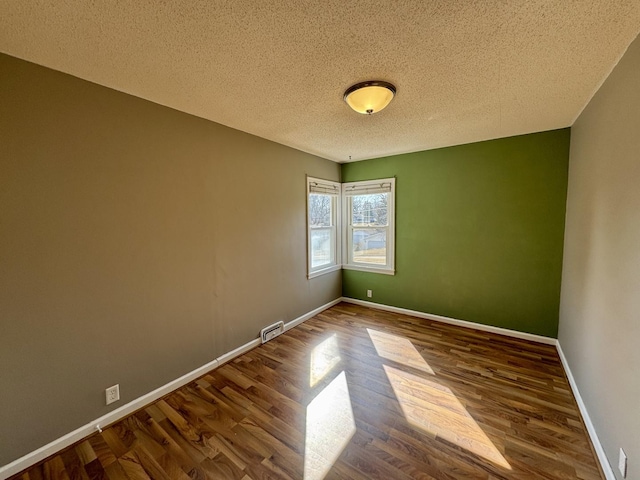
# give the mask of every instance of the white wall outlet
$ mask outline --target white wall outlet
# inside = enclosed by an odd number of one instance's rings
[[[623,478],[626,478],[627,470],[627,457],[623,449],[621,447],[619,453],[619,458],[618,467],[621,474]]]
[[[367,296],[368,298],[372,298],[372,290],[367,290]]]
[[[111,387],[110,387],[105,390],[106,398],[106,405],[108,405],[117,401],[120,399],[119,388],[119,384],[117,384]]]

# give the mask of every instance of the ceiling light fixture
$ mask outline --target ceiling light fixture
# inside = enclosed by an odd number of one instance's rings
[[[394,97],[396,90],[395,86],[390,83],[382,81],[366,81],[354,85],[347,89],[344,95],[344,101],[355,111],[362,114],[371,114],[379,112],[387,106]]]

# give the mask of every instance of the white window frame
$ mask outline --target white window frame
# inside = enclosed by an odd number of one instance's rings
[[[307,176],[306,214],[307,232],[307,276],[309,279],[335,271],[342,269],[341,261],[342,257],[340,236],[341,226],[341,183]],[[309,198],[312,193],[326,194],[331,196],[331,221],[332,225],[329,227],[313,227],[310,225],[309,210]],[[330,263],[315,267],[312,266],[312,230],[329,230],[331,238],[332,259]]]
[[[342,184],[342,200],[344,225],[342,239],[343,263],[342,268],[346,269],[391,275],[395,275],[395,177],[375,180],[352,182]],[[351,210],[351,197],[355,194],[379,193],[385,191],[389,193],[387,217],[387,260],[386,264],[379,266],[357,262],[352,258],[353,230]]]

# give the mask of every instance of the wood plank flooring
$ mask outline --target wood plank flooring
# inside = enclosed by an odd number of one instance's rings
[[[270,342],[251,351],[117,423],[16,476],[24,480],[269,479],[582,479],[587,480],[603,478],[554,347],[342,303],[320,314]]]

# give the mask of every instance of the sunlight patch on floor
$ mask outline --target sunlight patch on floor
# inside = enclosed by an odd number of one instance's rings
[[[452,443],[488,460],[499,466],[510,470],[511,466],[450,389],[437,382],[385,365],[383,366],[405,417],[409,423],[435,438],[440,438]]]
[[[304,466],[304,480],[320,480],[324,478],[349,442],[356,431],[355,424],[345,372],[343,371],[317,395],[307,407]]]
[[[392,361],[421,370],[430,374],[434,374],[433,370],[411,342],[406,338],[372,329],[367,329],[369,335],[379,356]]]
[[[311,354],[310,367],[310,387],[313,387],[339,363],[341,359],[339,353],[339,349],[336,334],[333,334],[313,349]]]

